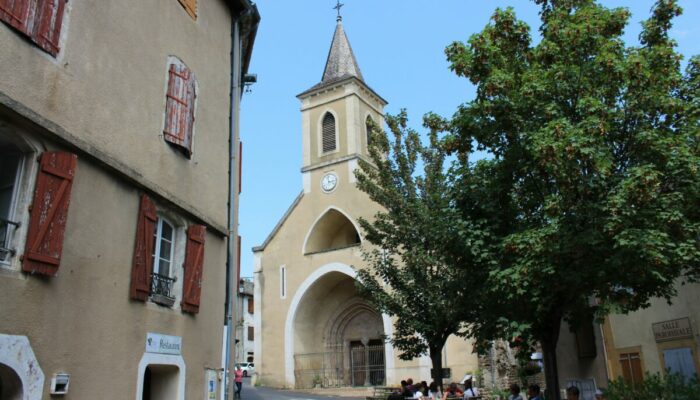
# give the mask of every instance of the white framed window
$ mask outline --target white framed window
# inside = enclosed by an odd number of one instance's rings
[[[13,235],[20,225],[19,221],[15,220],[15,209],[18,195],[24,157],[16,146],[0,144],[0,263],[9,264],[12,257],[16,255],[17,251],[14,247],[12,241]]]
[[[0,129],[0,268],[17,270],[21,268],[19,257],[24,250],[29,219],[28,205],[31,201],[38,163],[34,162],[37,154],[41,151],[41,146],[27,135],[15,136],[11,130],[7,134]]]
[[[182,296],[182,283],[180,278],[183,274],[182,269],[176,266],[183,264],[186,236],[181,225],[175,219],[166,217],[159,212],[155,226],[153,238],[153,251],[152,255],[153,261],[151,279],[150,301],[168,307],[172,307],[178,303]]]
[[[154,251],[153,258],[154,262],[153,269],[153,273],[166,277],[171,277],[171,272],[173,260],[174,247],[175,229],[173,225],[166,219],[159,216],[157,222],[154,234]]]

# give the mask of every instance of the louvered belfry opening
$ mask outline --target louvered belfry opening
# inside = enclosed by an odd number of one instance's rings
[[[335,120],[334,116],[329,112],[327,112],[324,117],[322,123],[322,148],[324,153],[336,150]]]

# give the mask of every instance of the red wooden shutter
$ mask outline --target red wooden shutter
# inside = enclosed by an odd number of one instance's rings
[[[202,225],[189,225],[187,232],[187,241],[184,268],[183,297],[181,303],[182,310],[189,313],[197,313],[199,309],[203,268],[204,248],[206,227]]]
[[[240,284],[241,262],[241,235],[237,236],[237,282],[236,293],[239,293],[240,289]]]
[[[190,15],[192,19],[196,20],[197,18],[197,1],[195,0],[179,0],[180,4],[185,8],[186,12]]]
[[[73,178],[77,162],[77,155],[66,152],[46,152],[41,155],[40,164],[30,216],[25,254],[22,261],[22,271],[50,276],[55,276],[59,268]]]
[[[153,264],[153,255],[154,235],[156,227],[157,217],[157,211],[155,206],[151,199],[146,195],[142,194],[140,204],[137,226],[131,276],[130,297],[135,300],[146,301],[150,294]]]
[[[238,175],[239,183],[238,191],[239,195],[242,191],[242,158],[243,146],[242,141],[239,141],[239,154]]]
[[[192,136],[194,124],[195,86],[194,74],[185,66],[172,63],[169,68],[169,72],[168,87],[166,97],[166,114],[164,130],[164,139],[182,148],[189,158],[192,153]]]
[[[55,57],[59,50],[59,44],[60,34],[66,0],[37,0],[36,16],[34,19],[33,39],[39,46]]]
[[[0,0],[0,20],[3,21],[14,28],[28,35],[29,10],[30,0]]]

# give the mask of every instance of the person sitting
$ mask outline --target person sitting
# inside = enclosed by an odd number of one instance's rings
[[[458,388],[457,384],[453,382],[453,383],[450,384],[448,388],[445,392],[443,396],[443,400],[450,399],[454,399],[461,398],[463,394],[463,392]]]
[[[604,400],[605,398],[604,393],[601,389],[597,389],[595,393],[595,399],[598,400]]]
[[[463,381],[464,386],[463,399],[467,400],[473,398],[479,398],[479,392],[477,388],[473,387],[472,375],[468,374],[464,376]]]
[[[520,386],[516,383],[514,383],[510,385],[509,389],[510,393],[508,397],[508,400],[523,400],[522,396],[520,394]]]
[[[442,394],[439,389],[438,384],[434,381],[432,381],[429,386],[428,393],[428,397],[432,400],[441,400],[442,398]]]
[[[540,393],[540,389],[539,385],[535,384],[531,384],[528,388],[528,400],[543,400],[543,399]]]
[[[566,389],[566,393],[567,395],[566,400],[579,400],[579,396],[580,392],[578,388],[575,386],[571,386]]]

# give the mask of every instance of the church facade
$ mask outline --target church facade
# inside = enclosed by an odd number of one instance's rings
[[[431,361],[427,356],[405,362],[398,358],[399,352],[384,337],[391,337],[393,328],[391,317],[378,312],[356,292],[354,278],[359,268],[365,268],[361,250],[367,246],[357,220],[361,217],[371,219],[381,208],[357,187],[354,173],[360,158],[367,158],[368,126],[370,120],[381,125],[386,101],[366,84],[343,29],[342,21],[339,17],[321,82],[297,96],[301,102],[303,163],[301,170],[303,189],[263,244],[254,248],[255,310],[255,352],[257,377],[266,386],[294,388],[352,386],[394,385],[403,379],[430,380]],[[457,380],[467,372],[476,372],[478,360],[469,343],[455,337],[450,339],[445,349],[443,364]]]

